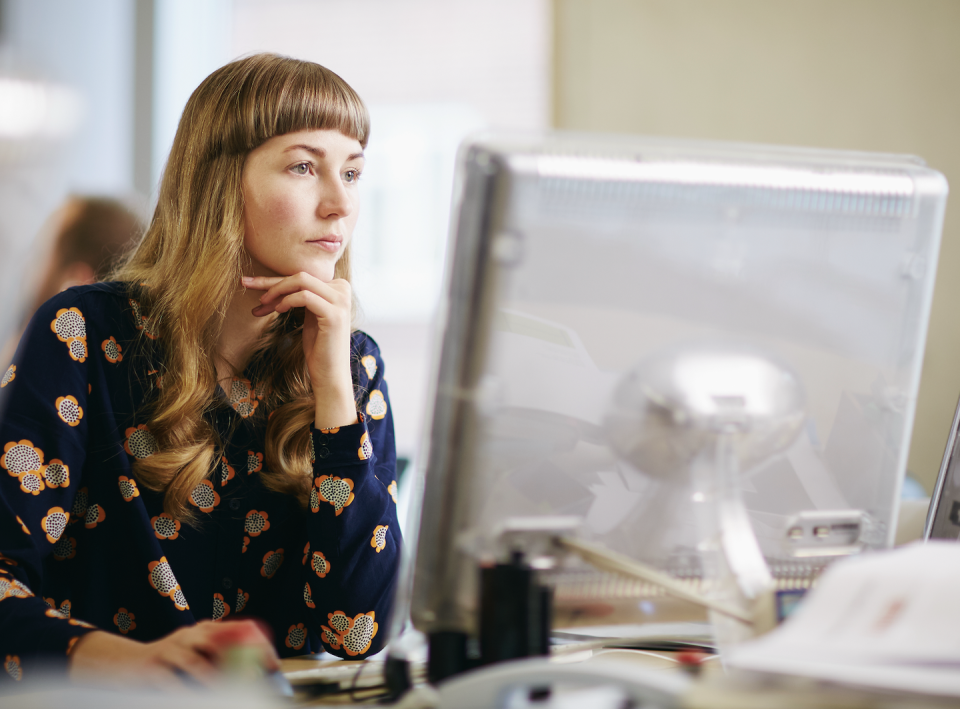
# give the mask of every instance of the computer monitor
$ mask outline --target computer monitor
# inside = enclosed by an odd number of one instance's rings
[[[485,135],[468,142],[461,151],[452,246],[425,476],[411,605],[413,625],[428,634],[477,635],[478,567],[495,560],[498,534],[515,518],[576,518],[578,536],[682,578],[700,574],[692,487],[682,475],[662,476],[618,457],[610,439],[611,403],[627,372],[659,353],[700,343],[734,342],[769,354],[795,373],[804,391],[806,412],[800,433],[786,450],[741,470],[741,492],[760,548],[775,578],[808,577],[835,555],[891,545],[915,409],[947,191],[946,180],[915,157],[739,144],[552,133],[522,136]],[[634,608],[645,589],[574,562],[541,574],[555,588],[558,609],[568,600],[628,598]],[[826,526],[803,527],[808,519],[827,519]],[[798,538],[816,528],[812,541]]]

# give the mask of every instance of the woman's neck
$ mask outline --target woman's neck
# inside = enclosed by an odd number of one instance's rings
[[[218,382],[223,386],[232,378],[244,370],[256,344],[265,329],[277,315],[273,314],[263,317],[254,316],[251,312],[259,303],[260,292],[241,288],[236,292],[227,309],[217,346],[215,358]]]

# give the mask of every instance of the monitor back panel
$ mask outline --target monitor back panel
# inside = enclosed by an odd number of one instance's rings
[[[517,139],[492,136],[462,149],[458,204],[424,493],[412,605],[413,621],[423,630],[473,629],[477,564],[496,555],[495,531],[508,517],[579,516],[583,536],[680,576],[697,576],[697,534],[688,479],[641,470],[614,455],[604,426],[612,396],[626,372],[651,355],[686,344],[736,342],[767,351],[798,374],[805,391],[807,418],[803,431],[788,450],[742,472],[742,494],[764,554],[773,569],[815,568],[821,559],[796,560],[785,540],[790,519],[804,510],[861,510],[864,515],[863,545],[876,548],[890,545],[914,413],[946,195],[944,178],[914,158],[811,150],[551,134]],[[555,582],[612,594],[609,580],[574,563],[555,573]]]

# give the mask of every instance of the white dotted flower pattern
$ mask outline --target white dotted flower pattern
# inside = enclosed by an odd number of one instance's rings
[[[353,492],[354,484],[350,478],[342,478],[334,476],[322,475],[315,479],[314,485],[318,492],[318,501],[326,502],[334,507],[335,515],[339,516],[345,508],[353,502],[355,496]]]
[[[368,415],[375,420],[380,420],[384,418],[387,412],[387,404],[383,394],[380,390],[373,390],[370,394],[368,402],[365,410]]]
[[[376,374],[377,366],[376,358],[372,355],[363,356],[360,361],[367,375],[368,380],[372,380]]]
[[[51,323],[51,329],[60,341],[66,344],[70,357],[81,363],[85,361],[87,354],[85,320],[80,310],[74,307],[67,309],[60,309]]]
[[[378,630],[378,625],[375,621],[375,612],[363,613],[357,615],[351,619],[341,610],[328,615],[328,625],[321,625],[321,639],[335,650],[342,648],[350,657],[365,653],[369,649]]]
[[[179,585],[165,556],[158,561],[153,561],[148,564],[148,580],[151,586],[162,596],[170,598],[174,603],[178,610],[185,610],[189,607]]]

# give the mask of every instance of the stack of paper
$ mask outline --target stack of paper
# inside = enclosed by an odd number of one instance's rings
[[[811,677],[846,684],[938,695],[960,697],[960,543],[931,541],[903,547],[894,551],[870,553],[833,564],[795,612],[782,626],[760,639],[743,644],[730,653],[726,664],[732,668]]]

